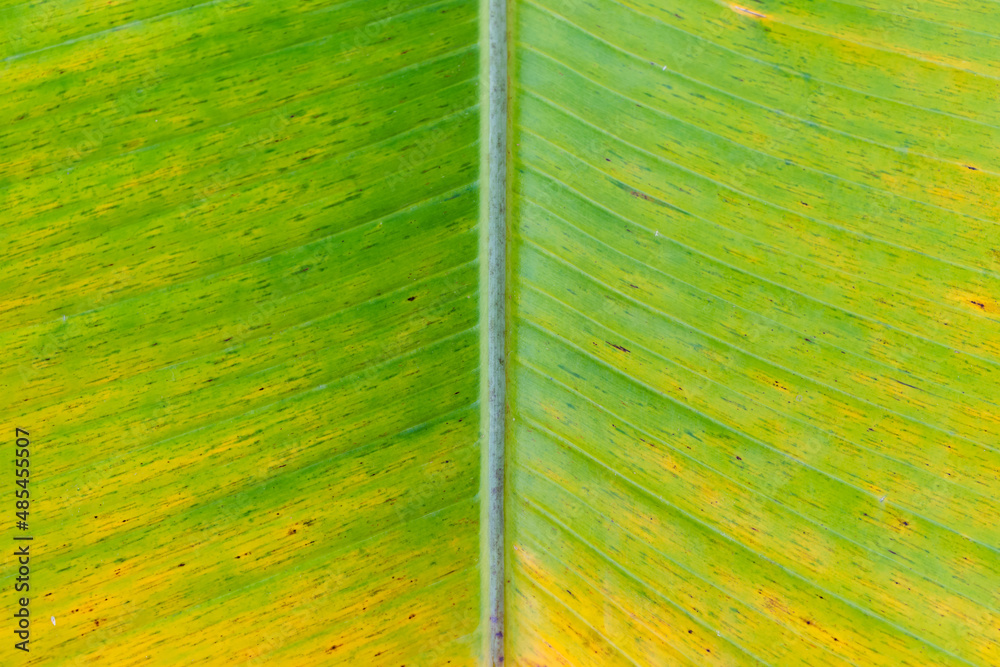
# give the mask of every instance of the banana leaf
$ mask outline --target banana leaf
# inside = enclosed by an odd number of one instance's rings
[[[0,1],[0,236],[0,329],[4,467],[3,665],[1000,665],[1000,121],[1000,13],[992,0],[891,3],[884,0],[747,0],[397,0],[21,2]]]

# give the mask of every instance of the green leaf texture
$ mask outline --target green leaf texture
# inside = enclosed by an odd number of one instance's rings
[[[0,270],[0,388],[8,452],[18,427],[31,433],[30,529],[16,528],[13,466],[3,474],[1,665],[340,665],[381,666],[734,665],[983,666],[1000,664],[1000,7],[995,0],[744,0],[508,0],[248,2],[0,0],[0,229],[5,251]],[[489,568],[487,484],[489,414],[505,401],[504,579]],[[506,228],[506,349],[493,349],[487,337],[490,224]],[[488,105],[489,9],[507,11],[508,117]],[[15,536],[31,535],[31,653],[14,649]],[[489,184],[489,122],[508,127],[506,192]],[[502,358],[508,395],[489,395],[488,360]],[[507,596],[499,638],[485,600],[495,585]],[[487,195],[506,195],[506,214],[495,217]]]
[[[145,0],[119,3],[6,3],[2,16],[9,34],[0,102],[5,261],[1,270],[5,446],[13,447],[15,425],[32,436],[33,550],[31,653],[14,650],[10,622],[4,625],[0,665],[187,665],[470,664],[479,654],[479,126],[479,8],[475,2],[212,2],[195,5]],[[4,465],[4,553],[13,554],[13,474]],[[3,574],[4,618],[14,595],[15,558],[7,557]]]
[[[512,251],[508,549],[509,662],[519,665],[1000,665],[1000,505],[998,308],[1000,252],[997,248],[1000,19],[995,3],[751,2],[744,6],[700,0],[517,0],[512,41]]]

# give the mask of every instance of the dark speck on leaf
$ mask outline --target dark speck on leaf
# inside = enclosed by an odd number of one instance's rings
[[[412,296],[408,298],[407,301],[411,301],[415,300],[416,296]]]

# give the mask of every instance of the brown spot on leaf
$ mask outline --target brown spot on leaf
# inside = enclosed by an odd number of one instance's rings
[[[743,6],[734,4],[730,4],[730,7],[733,11],[756,18],[767,18],[766,15],[752,10]]]

